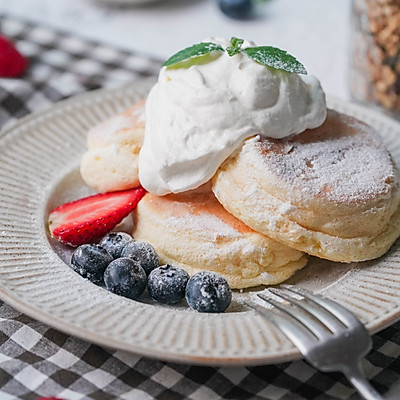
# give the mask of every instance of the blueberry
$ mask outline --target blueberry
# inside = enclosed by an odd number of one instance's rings
[[[133,299],[137,299],[145,290],[147,282],[147,277],[145,271],[138,263],[131,259],[122,257],[112,261],[105,270],[104,275],[104,280],[107,290],[118,295]]]
[[[172,305],[177,303],[185,297],[185,291],[187,283],[190,277],[188,273],[182,268],[166,264],[155,269],[149,274],[147,286],[150,296],[155,300],[159,302]]]
[[[100,283],[103,279],[103,275],[106,268],[113,259],[111,255],[102,247],[96,244],[85,244],[78,247],[73,253],[71,259],[71,265],[74,270],[84,277],[95,283]]]
[[[111,254],[114,259],[121,257],[121,253],[123,249],[127,243],[134,242],[132,236],[127,233],[123,232],[110,232],[101,240],[99,244],[104,248]]]
[[[223,13],[232,18],[239,19],[245,19],[249,18],[252,14],[253,10],[253,4],[252,0],[218,0],[219,7]]]
[[[217,273],[209,271],[202,271],[193,275],[187,283],[186,292],[186,300],[191,308],[200,312],[216,313],[225,311],[231,302],[232,296],[231,290],[228,283],[224,277]]]
[[[145,271],[147,275],[154,269],[159,266],[159,259],[157,254],[154,248],[150,243],[139,241],[134,241],[127,244],[122,251],[121,254],[122,257],[127,257],[139,263]]]

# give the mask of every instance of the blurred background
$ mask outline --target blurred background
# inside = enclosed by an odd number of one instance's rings
[[[94,0],[1,0],[0,5],[0,16],[11,16],[43,26],[53,28],[125,50],[163,60],[179,50],[211,36],[220,37],[229,37],[234,36],[254,41],[258,45],[272,45],[286,50],[298,58],[305,66],[309,73],[318,77],[327,93],[344,99],[349,98],[349,67],[351,2],[347,0],[271,0],[267,1],[233,0],[129,0],[120,1],[110,0],[98,1]]]

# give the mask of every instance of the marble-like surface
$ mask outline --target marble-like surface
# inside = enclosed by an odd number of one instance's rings
[[[350,19],[350,2],[346,0],[270,0],[263,5],[262,12],[258,18],[248,21],[239,21],[227,18],[218,9],[216,0],[161,0],[157,2],[149,1],[145,4],[132,6],[122,6],[115,0],[2,0],[0,4],[0,14],[12,15],[60,29],[124,49],[137,51],[164,59],[179,50],[210,36],[225,37],[237,36],[255,41],[259,45],[271,45],[285,49],[299,59],[306,67],[309,73],[317,76],[328,94],[348,99],[348,74]]]

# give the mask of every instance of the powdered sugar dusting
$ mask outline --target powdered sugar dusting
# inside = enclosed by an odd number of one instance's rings
[[[131,117],[123,115],[117,115],[103,122],[90,130],[87,137],[107,138],[108,138],[117,132],[121,130],[128,129],[135,125],[136,117]]]
[[[214,240],[218,237],[237,238],[241,235],[239,232],[216,216],[211,214],[206,213],[202,213],[199,215],[192,215],[188,219],[186,215],[182,217],[176,216],[170,216],[167,220],[167,224],[170,226],[174,226],[185,229],[185,230],[201,232],[205,234],[211,234]]]
[[[326,122],[319,128],[307,131],[301,135],[278,141],[271,139],[262,139],[254,145],[250,142],[247,149],[256,167],[265,170],[265,166],[281,179],[306,193],[316,196],[324,196],[330,200],[339,202],[366,201],[377,196],[390,196],[393,184],[396,180],[396,171],[390,156],[378,134],[370,127],[349,117],[330,111]]]

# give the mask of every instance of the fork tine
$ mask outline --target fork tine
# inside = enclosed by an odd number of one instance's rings
[[[287,285],[281,285],[287,290],[283,292],[272,290],[266,292],[279,297],[279,300],[286,300],[287,304],[280,302],[272,297],[268,297],[258,293],[257,296],[269,304],[273,305],[274,309],[270,310],[260,304],[247,302],[247,304],[276,325],[300,351],[309,363],[322,371],[342,371],[364,399],[372,400],[384,400],[379,394],[369,383],[361,367],[361,358],[370,350],[372,341],[368,331],[354,315],[343,307],[328,299],[320,298],[304,289],[294,288]],[[299,303],[293,295],[288,295],[286,291],[302,296],[301,302],[307,302],[309,307],[327,309],[332,315],[332,321],[337,317],[338,335],[329,334],[325,330],[325,337],[318,339],[318,331],[312,331],[313,324],[317,324],[318,319],[295,303]],[[344,323],[341,329],[338,320]],[[324,325],[318,325],[321,329]],[[302,311],[296,314],[298,310]],[[344,324],[348,325],[348,328]]]
[[[305,289],[301,288],[294,288],[293,286],[285,284],[281,286],[292,292],[300,295],[304,297],[326,309],[333,315],[348,327],[363,326],[359,320],[348,310],[344,307],[335,302],[325,298],[317,296]]]
[[[317,339],[312,335],[312,333],[296,320],[293,319],[285,314],[282,315],[275,311],[266,308],[254,302],[246,301],[246,304],[264,317],[278,327],[299,350],[302,354],[306,353],[308,349],[314,345]]]
[[[289,302],[290,307],[284,306],[280,303],[262,294],[258,294],[256,295],[274,306],[291,317],[295,319],[307,328],[316,338],[321,339],[325,337],[329,334],[325,327],[319,322],[315,320],[315,317],[310,313],[296,300],[288,296],[283,295],[280,290],[271,290],[271,287],[268,291],[281,298]]]
[[[313,316],[328,328],[332,333],[336,333],[340,332],[344,329],[346,329],[346,325],[332,313],[324,307],[317,303],[307,296],[303,295],[301,300],[296,299],[292,294],[298,294],[300,293],[291,290],[286,287],[282,289],[269,288],[269,291],[278,296],[290,302],[295,304],[304,311],[309,313]],[[327,332],[324,330],[322,334]]]

